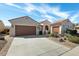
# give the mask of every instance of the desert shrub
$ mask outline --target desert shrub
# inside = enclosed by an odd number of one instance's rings
[[[54,35],[55,34],[51,33],[50,32],[49,37],[53,37]]]
[[[54,37],[59,37],[58,33],[51,33],[53,34],[49,34],[49,36]]]
[[[0,33],[5,34],[9,35],[9,29],[3,29],[5,30]]]
[[[67,34],[66,37],[67,35],[68,40],[74,43],[78,43],[79,45],[79,37],[78,37],[74,35]]]
[[[48,34],[50,34],[50,31],[48,31]]]

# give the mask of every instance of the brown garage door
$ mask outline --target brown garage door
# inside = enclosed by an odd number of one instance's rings
[[[59,26],[55,26],[57,27],[53,27],[53,32],[59,33]]]
[[[21,26],[17,25],[19,26],[15,26],[15,32],[16,36],[27,35],[35,35],[36,33],[36,27],[34,26]]]

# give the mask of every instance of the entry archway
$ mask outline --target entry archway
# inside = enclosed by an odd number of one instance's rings
[[[49,30],[49,28],[47,24],[45,27],[45,30]]]

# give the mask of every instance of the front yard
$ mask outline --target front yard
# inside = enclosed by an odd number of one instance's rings
[[[6,40],[0,40],[0,52],[4,46],[7,42]]]
[[[78,44],[70,42],[71,41],[66,40],[62,42],[59,41],[60,38],[49,37],[50,40],[55,41],[55,42],[65,46],[72,49],[73,48],[77,46],[78,46]]]
[[[5,35],[0,34],[0,51],[1,51],[3,47],[4,47],[7,42],[5,39]]]
[[[74,43],[75,43],[79,44],[79,39],[78,35],[72,35],[68,34],[66,35],[68,38],[68,40]]]
[[[0,40],[0,56],[5,56],[10,46],[13,39],[13,37],[8,36],[10,35],[5,35],[4,37],[5,39],[4,40]]]
[[[79,45],[79,44],[75,43],[74,43],[71,41],[70,40],[79,39],[79,37],[67,35],[67,38],[69,39],[62,40],[60,40],[65,38],[63,37],[54,36],[56,37],[52,36],[53,37],[44,36],[24,36],[20,37],[22,36],[18,37],[14,37],[14,39],[14,40],[13,39],[13,38],[12,38],[8,36],[5,37],[6,40],[7,38],[7,43],[5,40],[4,42],[2,41],[3,46],[2,44],[3,49],[1,49],[0,55],[4,56],[4,55],[8,54],[6,55],[22,55],[20,56],[25,55],[33,55],[31,56],[36,55],[41,55],[39,56],[44,55],[46,56],[47,55],[51,56],[50,55],[54,56],[52,55],[61,55],[66,52],[74,48]],[[12,40],[14,41],[12,42],[12,41]],[[76,41],[78,40],[74,40]],[[12,43],[11,45],[11,41]],[[60,50],[62,51],[59,51]]]
[[[56,34],[54,34],[50,36],[49,35],[49,39],[54,41],[67,47],[71,48],[71,49],[79,45],[78,42],[79,44],[79,37],[77,36],[73,36],[69,34],[63,35],[61,36],[55,33]]]

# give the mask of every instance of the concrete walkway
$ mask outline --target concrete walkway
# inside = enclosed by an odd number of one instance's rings
[[[41,38],[25,38],[21,37],[23,38],[15,37],[11,45],[11,46],[8,51],[7,56],[56,56],[61,55],[70,50],[70,49],[64,46],[52,41],[45,37]]]

